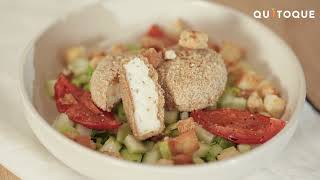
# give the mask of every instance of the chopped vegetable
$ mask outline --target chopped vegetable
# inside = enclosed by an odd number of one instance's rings
[[[152,25],[147,33],[147,35],[152,37],[159,38],[163,37],[164,36],[164,32],[163,31],[158,25],[154,24],[155,25]]]
[[[126,47],[128,51],[133,52],[140,52],[138,51],[142,48],[140,44],[127,44]]]
[[[124,110],[122,102],[120,103],[118,103],[115,109],[116,117],[119,121],[123,122],[127,122],[127,118]]]
[[[237,148],[240,153],[244,153],[250,151],[251,150],[251,146],[247,144],[240,144],[236,146],[238,147]]]
[[[209,151],[210,150],[210,146],[208,144],[200,143],[199,148],[193,155],[193,156],[200,157],[205,157]]]
[[[215,161],[217,156],[220,154],[223,149],[222,147],[217,144],[215,144],[211,146],[208,151],[207,155],[205,157],[206,160],[209,161]]]
[[[79,124],[76,124],[76,129],[79,133],[80,135],[84,135],[91,136],[92,132],[92,129],[89,129]]]
[[[166,140],[159,142],[158,146],[160,151],[161,157],[165,159],[171,159],[172,157],[171,151],[169,145],[168,141]]]
[[[154,149],[152,150],[147,152],[143,157],[143,158],[142,162],[145,163],[150,164],[154,164],[158,162],[158,161],[161,157],[160,153],[158,149]]]
[[[141,162],[143,155],[140,153],[131,153],[127,150],[129,149],[122,149],[120,153],[123,159],[135,162]]]
[[[170,124],[174,123],[178,120],[179,112],[177,111],[165,111],[164,118],[164,120],[166,124]]]
[[[144,142],[144,145],[147,150],[147,151],[151,151],[153,148],[154,150],[155,144],[153,141],[151,141],[148,140]]]
[[[123,123],[125,124],[122,124],[118,130],[116,139],[117,139],[118,142],[123,143],[125,138],[130,134],[132,134],[131,130],[128,124],[127,123]]]
[[[76,76],[80,75],[81,74],[86,74],[88,69],[89,63],[90,62],[86,59],[83,58],[79,59],[78,59],[72,62],[72,63],[68,65],[68,69]]]
[[[192,157],[193,163],[197,164],[201,164],[205,163],[205,161],[199,157],[195,156],[197,157],[193,157],[193,159]]]
[[[217,157],[218,160],[228,159],[235,156],[239,154],[239,153],[236,148],[232,146],[233,147],[230,147],[221,151],[221,152]]]
[[[130,135],[127,135],[123,142],[130,153],[144,153],[146,152],[146,148],[144,147],[143,143],[142,143],[134,138],[134,136],[133,136],[129,134]]]
[[[179,154],[174,156],[173,155],[172,159],[174,162],[174,164],[183,165],[188,164],[192,164],[193,162],[192,156],[187,154]]]
[[[77,76],[76,76],[72,78],[71,83],[77,86],[78,87],[80,87],[89,83],[90,79],[89,78],[86,74],[82,74]]]
[[[46,86],[48,94],[50,97],[54,97],[54,89],[55,83],[58,81],[56,80],[51,80],[47,81],[47,82]]]
[[[234,143],[222,137],[217,137],[219,136],[215,137],[212,143],[213,144],[217,144],[224,149],[228,148],[235,145]]]
[[[79,132],[74,128],[74,124],[68,117],[65,113],[61,113],[55,120],[52,125],[55,129],[64,134],[65,133],[69,133],[70,135],[70,133],[74,135],[79,135]]]
[[[92,141],[90,136],[86,135],[78,135],[80,136],[76,136],[74,140],[78,143],[91,149],[95,150],[96,148],[96,144]]]
[[[180,115],[180,120],[183,120],[189,118],[189,113],[187,112],[181,112]]]
[[[109,138],[99,150],[101,152],[107,152],[112,153],[119,152],[121,148],[122,147],[120,143],[116,141],[114,137],[109,137]]]
[[[195,128],[196,134],[199,140],[209,144],[209,142],[210,144],[215,136],[216,135],[214,135],[203,128],[201,126],[197,125]]]

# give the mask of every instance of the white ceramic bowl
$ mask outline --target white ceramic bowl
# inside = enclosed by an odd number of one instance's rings
[[[260,23],[249,17],[232,9],[216,4],[203,1],[185,0],[179,0],[173,1],[169,0],[155,1],[144,0],[138,1],[109,0],[101,4],[94,4],[74,12],[62,18],[37,37],[26,50],[20,70],[20,88],[27,119],[35,134],[50,152],[67,165],[82,174],[97,179],[151,179],[155,180],[172,179],[209,179],[216,178],[221,180],[226,179],[234,179],[247,174],[258,168],[266,166],[273,160],[287,144],[295,130],[298,122],[297,115],[303,104],[305,97],[305,82],[303,72],[299,63],[293,52],[282,40]],[[66,138],[52,128],[50,124],[57,114],[54,102],[46,95],[44,87],[46,80],[55,78],[61,70],[60,50],[70,45],[83,43],[89,46],[101,39],[111,42],[116,40],[133,38],[145,31],[150,24],[155,23],[165,24],[179,17],[185,19],[195,28],[208,33],[215,41],[228,40],[238,43],[247,50],[249,62],[259,71],[275,81],[279,86],[284,96],[287,100],[287,108],[283,118],[289,121],[287,126],[277,135],[265,144],[254,149],[250,152],[228,160],[201,165],[168,167],[163,167],[131,163],[100,154],[79,145]]]

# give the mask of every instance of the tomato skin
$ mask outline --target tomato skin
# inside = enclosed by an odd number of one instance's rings
[[[147,35],[152,37],[159,38],[163,37],[165,33],[163,31],[160,27],[161,26],[159,26],[155,24],[153,24],[150,28],[147,33]]]
[[[252,113],[246,110],[228,109],[219,109],[210,111],[204,110],[200,110],[192,112],[191,115],[197,123],[210,132],[214,134],[225,138],[236,143],[241,144],[259,144],[263,143],[267,141],[277,134],[280,130],[284,128],[286,123],[282,120],[269,117],[259,114]]]
[[[105,112],[98,108],[93,102],[91,98],[91,94],[81,89],[70,83],[70,82],[66,76],[62,74],[60,74],[57,81],[55,85],[55,98],[56,104],[58,111],[62,113],[66,113],[71,120],[88,128],[98,130],[112,130],[117,129],[120,125],[120,123],[116,121],[112,113],[110,112]]]

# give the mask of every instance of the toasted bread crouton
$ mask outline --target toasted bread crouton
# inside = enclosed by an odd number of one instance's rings
[[[258,87],[258,91],[259,95],[263,98],[268,95],[275,94],[273,95],[277,95],[278,93],[276,89],[272,84],[270,81],[265,80],[261,82]]]
[[[108,55],[100,62],[93,73],[92,77],[90,81],[90,90],[93,102],[100,108],[105,111],[109,111],[110,112],[115,104],[120,101],[121,97],[120,96],[120,92],[119,79],[118,79],[120,67],[120,62],[123,57],[124,56],[120,56]]]
[[[222,45],[220,53],[225,61],[227,65],[232,64],[234,64],[240,61],[245,55],[245,53],[243,49],[239,47],[232,43],[228,42],[223,42]]]
[[[199,149],[199,142],[195,132],[195,130],[190,130],[174,138],[169,139],[169,144],[171,151],[174,155],[181,154],[191,155],[196,151]]]
[[[269,94],[264,97],[264,106],[267,112],[272,115],[272,116],[276,118],[280,118],[285,110],[286,104],[285,100],[276,95],[270,94]]]
[[[180,34],[179,45],[186,48],[195,49],[203,49],[208,48],[208,35],[204,33],[200,32],[194,31],[185,30]]]
[[[77,46],[69,48],[64,52],[64,59],[66,64],[70,64],[76,60],[80,58],[86,58],[87,54],[85,47],[80,46]]]
[[[177,127],[180,134],[187,132],[187,131],[194,130],[196,126],[196,124],[193,119],[194,118],[190,117],[189,118],[182,120],[178,121]]]
[[[251,93],[251,94],[247,100],[247,105],[248,109],[252,112],[262,112],[264,109],[263,101],[261,97],[259,96],[257,92],[255,92]]]
[[[261,77],[258,74],[253,71],[246,71],[248,72],[244,72],[237,81],[236,83],[237,87],[238,87],[242,90],[256,90],[261,81]]]
[[[140,140],[143,140],[156,135],[160,134],[164,129],[164,102],[163,91],[158,83],[158,75],[156,71],[150,63],[149,65],[147,58],[141,56],[135,55],[137,56],[129,56],[123,60],[120,76],[121,97],[122,97],[124,107],[128,120],[130,126],[135,137]]]
[[[160,83],[165,92],[166,108],[169,110],[176,110],[189,112],[194,110],[201,109],[214,105],[216,103],[223,92],[227,81],[227,73],[225,65],[220,55],[212,50],[210,49],[187,49],[178,46],[173,48],[177,57],[173,60],[168,60],[163,62],[158,69]]]
[[[157,68],[163,61],[162,54],[158,52],[153,48],[148,48],[150,49],[142,50],[141,54],[148,59],[148,62],[155,68]]]

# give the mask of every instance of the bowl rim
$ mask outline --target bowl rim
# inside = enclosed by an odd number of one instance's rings
[[[190,0],[192,1],[181,0],[181,2],[188,3],[198,3],[204,6],[215,6],[226,11],[230,12],[243,19],[246,19],[261,27],[263,31],[268,33],[280,42],[283,47],[288,49],[292,54],[293,58],[291,63],[295,64],[299,79],[297,80],[300,84],[299,91],[299,96],[297,99],[297,106],[292,112],[290,119],[286,126],[280,132],[267,142],[255,148],[249,152],[223,161],[217,161],[213,163],[208,163],[197,165],[171,166],[158,166],[131,162],[104,155],[100,153],[85,147],[67,138],[53,128],[51,126],[38,112],[30,100],[25,86],[24,77],[25,72],[24,70],[27,63],[34,44],[44,33],[44,32],[64,18],[69,15],[83,10],[96,2],[94,2],[60,16],[52,23],[47,26],[30,41],[21,55],[22,61],[19,65],[18,70],[19,92],[24,105],[25,111],[31,113],[34,121],[38,121],[44,129],[42,130],[55,136],[62,144],[69,146],[76,151],[80,151],[87,154],[91,158],[99,159],[105,161],[115,166],[119,166],[129,168],[141,169],[167,173],[174,172],[178,170],[182,170],[186,172],[190,170],[195,171],[202,172],[212,168],[228,166],[236,162],[247,162],[252,157],[261,153],[279,141],[280,137],[288,133],[289,129],[295,128],[298,122],[297,115],[301,110],[305,100],[306,94],[306,85],[304,73],[301,65],[297,57],[294,52],[286,42],[274,32],[265,25],[240,11],[235,9],[215,2],[211,2],[204,0]],[[45,146],[51,154],[53,154],[50,149]],[[60,157],[55,157],[60,160]],[[30,126],[29,119],[28,122]]]

